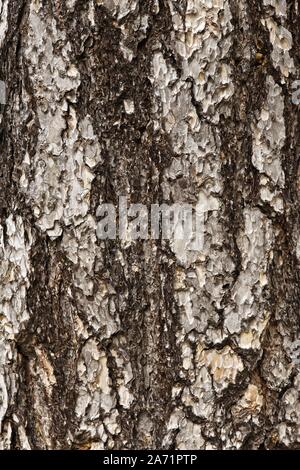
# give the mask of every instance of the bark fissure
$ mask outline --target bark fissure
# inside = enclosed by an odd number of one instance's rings
[[[7,449],[159,449],[242,449],[299,448],[299,370],[300,350],[299,327],[300,264],[299,213],[299,87],[299,1],[271,0],[147,0],[92,0],[44,1],[0,0],[0,78],[6,84],[6,102],[0,109],[0,448]],[[100,240],[97,228],[100,221],[97,210],[101,203],[111,203],[117,211],[120,197],[125,195],[129,203],[151,204],[196,203],[204,219],[204,241],[201,250],[193,250],[189,241],[182,243],[166,240]]]

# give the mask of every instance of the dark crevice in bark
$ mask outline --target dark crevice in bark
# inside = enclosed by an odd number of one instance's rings
[[[92,339],[105,352],[121,433],[113,435],[103,423],[111,448],[161,448],[167,432],[167,424],[173,409],[182,411],[186,420],[200,426],[205,442],[221,449],[224,444],[220,422],[231,424],[227,438],[233,440],[241,428],[246,436],[241,444],[243,449],[286,448],[278,439],[278,425],[282,420],[293,426],[284,415],[284,399],[297,378],[297,364],[293,365],[287,378],[279,383],[268,372],[274,358],[287,367],[295,360],[285,341],[296,342],[299,336],[300,273],[296,250],[299,231],[299,201],[300,149],[299,108],[292,103],[290,95],[295,74],[283,82],[281,72],[274,67],[269,32],[260,22],[270,9],[255,0],[243,2],[229,0],[234,28],[229,56],[220,60],[231,68],[235,93],[230,100],[231,116],[221,115],[217,125],[204,115],[201,102],[196,100],[196,80],[190,77],[190,99],[200,121],[208,123],[221,150],[223,189],[220,214],[226,250],[236,266],[223,285],[225,292],[219,308],[211,298],[214,317],[208,319],[208,327],[222,331],[226,307],[230,306],[233,288],[243,269],[238,237],[244,230],[244,208],[257,209],[270,221],[274,238],[273,257],[268,260],[268,283],[262,293],[262,298],[271,315],[262,336],[260,349],[243,349],[236,346],[236,336],[229,334],[225,339],[206,341],[204,331],[193,330],[194,342],[186,335],[193,359],[192,373],[183,371],[180,345],[176,333],[181,330],[181,317],[187,313],[176,304],[174,287],[177,270],[181,268],[168,243],[160,240],[135,243],[127,246],[120,240],[98,241],[96,259],[91,274],[94,284],[93,295],[86,295],[74,282],[76,267],[62,251],[62,236],[53,241],[38,228],[34,212],[19,184],[25,152],[34,161],[41,125],[38,121],[38,100],[24,51],[30,1],[10,0],[9,5],[9,28],[1,49],[0,78],[7,84],[7,105],[0,110],[3,114],[0,132],[0,215],[5,248],[9,246],[7,217],[20,215],[24,223],[26,244],[32,240],[27,308],[30,318],[26,326],[15,336],[17,388],[14,404],[7,409],[2,428],[12,427],[11,448],[23,447],[19,431],[23,426],[31,448],[90,448],[94,439],[88,431],[78,431],[81,419],[87,417],[92,405],[87,406],[84,417],[74,415],[79,388],[78,361],[85,345]],[[95,177],[92,184],[90,214],[95,217],[99,202],[112,202],[117,208],[119,196],[130,194],[131,201],[147,204],[165,202],[163,189],[167,181],[165,171],[180,155],[176,155],[163,129],[155,130],[153,110],[155,87],[150,81],[153,55],[160,49],[165,60],[177,73],[178,83],[184,72],[184,65],[174,47],[174,26],[167,1],[159,0],[159,13],[155,12],[154,1],[139,1],[135,10],[117,21],[105,8],[94,3],[95,25],[89,21],[89,1],[77,0],[73,11],[67,11],[62,2],[43,0],[42,16],[55,19],[57,28],[66,33],[66,41],[53,41],[54,52],[60,55],[66,42],[71,44],[70,61],[79,69],[81,82],[74,103],[66,96],[67,108],[64,118],[70,117],[73,108],[79,121],[89,115],[100,144],[102,160],[93,170]],[[280,156],[286,180],[282,193],[285,206],[282,214],[275,212],[271,204],[260,199],[260,179],[263,175],[252,163],[253,124],[267,97],[266,76],[271,76],[280,87],[284,98],[284,116],[287,136]],[[208,349],[220,353],[227,345],[242,359],[244,370],[236,375],[236,381],[219,394],[213,389],[214,410],[208,419],[197,416],[184,402],[183,389],[193,385],[197,348],[203,340]],[[113,314],[120,319],[120,329],[107,338],[105,324],[96,332],[89,320],[88,307],[104,283],[109,287],[108,300],[113,300],[116,310]],[[242,399],[249,383],[257,385],[265,400],[254,421],[249,411],[247,421],[233,416],[233,407]],[[128,409],[122,406],[119,397],[118,381],[122,374],[114,354],[121,341],[124,354],[133,368],[133,378],[128,386],[135,399]],[[295,44],[290,51],[298,71],[300,31],[295,2],[287,2],[287,23]],[[196,202],[198,190],[189,170],[180,180],[180,197]],[[74,319],[78,317],[85,325],[88,337],[76,338]],[[52,368],[55,384],[47,387],[41,373]],[[172,6],[184,18],[187,0],[177,0]],[[139,15],[148,15],[148,24],[144,30],[134,24]],[[171,431],[167,447],[176,448],[177,429]],[[126,60],[121,49],[121,42],[133,53],[132,61]],[[134,101],[134,114],[126,113],[124,99]],[[105,421],[105,411],[100,409],[94,428]],[[36,169],[31,167],[27,175],[29,182],[34,180]],[[177,397],[172,398],[172,386],[182,387]],[[27,92],[29,103],[16,102],[22,98],[23,89]],[[20,123],[19,113],[26,109],[27,119]],[[61,138],[65,139],[72,127],[67,124]],[[127,38],[122,34],[121,26],[128,32]],[[274,19],[279,23],[286,21],[278,16]],[[268,185],[275,193],[276,183]]]
[[[126,195],[129,186],[132,202],[151,203],[162,202],[162,185],[164,168],[169,166],[173,157],[169,143],[158,133],[153,135],[151,110],[153,97],[152,86],[149,79],[152,54],[151,49],[154,42],[158,40],[167,48],[171,21],[167,5],[161,1],[159,15],[152,14],[152,2],[140,3],[140,13],[149,13],[149,26],[145,37],[130,35],[131,42],[125,44],[135,52],[131,63],[124,58],[120,48],[121,32],[105,9],[98,6],[96,10],[96,23],[93,30],[84,22],[82,4],[77,2],[77,15],[69,29],[73,50],[80,69],[82,80],[78,100],[78,115],[90,114],[102,148],[102,163],[97,166],[91,197],[92,214],[94,215],[100,200],[118,205],[118,196]],[[157,448],[161,446],[165,425],[171,410],[171,386],[178,378],[180,355],[177,349],[175,334],[178,322],[173,290],[174,258],[166,244],[159,241],[155,244],[156,254],[152,254],[147,264],[144,257],[145,244],[138,242],[132,247],[124,248],[121,242],[117,240],[98,244],[104,261],[97,275],[101,279],[108,279],[116,292],[115,301],[121,324],[121,333],[126,337],[126,350],[132,366],[134,377],[130,388],[136,399],[129,412],[118,405],[122,430],[122,440],[115,439],[116,448],[121,447],[126,439],[128,448],[145,447]],[[146,418],[154,423],[153,440],[149,440],[139,427],[139,421]],[[124,111],[123,99],[133,99],[136,113],[128,116]],[[127,266],[136,266],[136,272],[125,270],[118,259],[121,251]],[[115,380],[112,358],[108,362],[113,385]],[[76,38],[89,38],[87,50]],[[130,26],[134,14],[121,20]],[[105,348],[110,358],[109,344]],[[170,348],[167,354],[165,348],[168,343]],[[81,31],[75,38],[75,31]]]
[[[243,213],[245,208],[251,208],[260,207],[259,188],[259,174],[252,162],[252,131],[251,127],[256,111],[260,110],[267,93],[265,84],[267,73],[266,65],[269,61],[270,51],[268,34],[261,24],[261,11],[257,2],[247,1],[247,18],[250,22],[246,25],[241,17],[241,11],[239,2],[232,0],[230,4],[233,17],[232,22],[234,26],[234,40],[231,49],[231,62],[233,69],[233,79],[235,87],[235,93],[231,99],[232,107],[231,115],[228,119],[221,116],[220,129],[221,146],[224,160],[222,170],[224,188],[222,197],[225,209],[223,223],[228,242],[230,252],[235,262],[235,270],[234,277],[223,300],[225,304],[230,300],[231,290],[242,270],[242,258],[237,242],[237,235],[244,230],[244,218]],[[222,396],[221,401],[229,414],[228,420],[231,420],[230,411],[236,399],[237,394],[245,390],[249,382],[249,371],[254,370],[259,358],[259,353],[238,349],[238,353],[243,359],[245,368],[234,386],[228,388]],[[249,422],[249,431],[241,448],[248,449],[258,448],[264,438],[263,423],[259,429]],[[267,210],[267,214],[269,217],[271,211]],[[236,349],[232,343],[232,347]]]

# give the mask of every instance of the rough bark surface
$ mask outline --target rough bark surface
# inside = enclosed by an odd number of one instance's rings
[[[300,0],[0,0],[0,79],[6,83],[6,105],[0,111],[0,449],[219,449],[300,448],[300,341],[299,330],[300,282],[300,203],[300,137],[299,120]],[[116,203],[125,194],[133,203],[198,202],[205,217],[204,249],[192,252],[187,245],[160,240],[132,241],[98,241],[96,209],[100,202]]]

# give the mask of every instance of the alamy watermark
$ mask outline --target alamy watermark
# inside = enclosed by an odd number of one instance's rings
[[[151,239],[156,240],[161,239],[173,241],[184,241],[188,250],[202,250],[204,241],[204,214],[201,208],[200,204],[194,206],[187,203],[175,203],[171,205],[165,204],[151,204],[149,207],[143,204],[129,204],[126,196],[120,196],[118,202],[118,206],[111,204],[100,204],[97,209],[96,213],[97,221],[97,238],[103,240],[113,240],[118,239],[126,241],[145,240]]]

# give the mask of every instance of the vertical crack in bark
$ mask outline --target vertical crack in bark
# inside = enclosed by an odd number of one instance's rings
[[[152,88],[149,80],[153,43],[160,38],[167,42],[170,25],[166,8],[162,2],[159,17],[150,12],[153,6],[151,2],[146,5],[140,5],[139,15],[148,15],[149,26],[145,38],[141,40],[132,35],[128,44],[136,53],[131,63],[125,59],[120,48],[120,31],[105,9],[96,9],[96,25],[89,41],[90,47],[88,57],[77,42],[72,45],[84,57],[80,71],[88,87],[81,87],[79,112],[89,113],[93,118],[93,125],[102,144],[103,162],[97,166],[91,197],[93,215],[100,200],[118,204],[118,198],[130,192],[132,202],[141,202],[150,207],[151,203],[162,202],[161,187],[161,176],[172,156],[167,141],[162,137],[154,135],[151,122]],[[118,404],[122,434],[114,443],[118,447],[160,447],[170,406],[171,384],[176,380],[177,360],[178,355],[175,338],[176,324],[176,308],[174,304],[172,256],[167,247],[155,242],[137,243],[127,248],[122,241],[109,241],[98,244],[104,261],[98,276],[109,281],[115,293],[116,314],[120,317],[121,330],[120,335],[124,337],[125,349],[133,374],[131,389],[134,401],[128,410]],[[135,109],[134,115],[127,115],[124,109],[124,100],[133,100]],[[113,388],[117,387],[115,365],[112,360],[110,370]],[[108,356],[115,346],[113,337],[107,349]],[[130,27],[134,18],[130,16],[123,21]],[[71,33],[80,27],[81,21],[74,23]],[[92,101],[87,101],[87,93],[94,97]],[[88,31],[82,30],[83,37],[87,37]],[[92,73],[92,82],[88,77]]]
[[[68,0],[63,8],[60,1],[0,0],[0,79],[6,82],[7,104],[0,109],[0,335],[0,448],[67,448],[90,449],[175,448],[182,449],[299,448],[299,267],[300,253],[299,224],[299,107],[296,103],[299,74],[299,3],[273,0],[220,0],[214,3],[201,0]],[[192,203],[204,214],[204,245],[200,251],[192,251],[189,245],[154,239],[150,241],[97,240],[97,206],[102,202],[118,206],[119,196],[127,196],[130,203]]]

